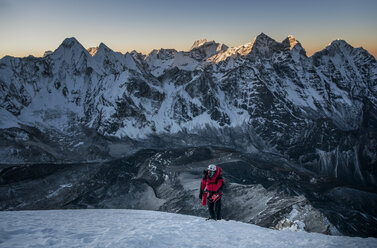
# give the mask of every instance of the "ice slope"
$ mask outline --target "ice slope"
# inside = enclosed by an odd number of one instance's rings
[[[0,247],[65,247],[155,247],[251,247],[270,248],[277,247],[281,248],[302,247],[353,247],[361,247],[365,248],[377,246],[377,238],[363,238],[339,236],[329,236],[320,234],[301,232],[271,230],[254,225],[231,221],[211,221],[207,222],[202,218],[161,212],[134,210],[55,210],[51,211],[36,211],[0,212]]]

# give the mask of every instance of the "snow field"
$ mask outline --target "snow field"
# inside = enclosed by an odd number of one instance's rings
[[[19,247],[27,248],[32,247],[133,247],[235,247],[271,248],[276,247],[282,248],[303,247],[345,247],[361,247],[365,248],[372,247],[377,247],[377,238],[371,238],[364,239],[356,237],[330,236],[314,233],[271,230],[254,225],[231,221],[207,221],[199,217],[161,212],[137,210],[59,210],[37,211],[0,212],[0,247],[14,248]]]

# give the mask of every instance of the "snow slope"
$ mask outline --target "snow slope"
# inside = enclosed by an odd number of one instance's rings
[[[51,211],[36,211],[0,212],[0,247],[124,247],[252,247],[277,247],[281,248],[288,247],[365,247],[377,247],[377,239],[373,238],[368,239],[339,236],[328,236],[320,234],[302,232],[282,231],[277,231],[239,222],[231,221],[206,222],[203,218],[161,212],[134,210],[55,210]]]

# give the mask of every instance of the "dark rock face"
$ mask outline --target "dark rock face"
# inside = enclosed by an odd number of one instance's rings
[[[365,236],[374,236],[376,232],[375,207],[377,193],[344,186],[342,183],[316,177],[310,171],[304,170],[276,155],[243,154],[233,150],[207,147],[199,148],[189,148],[159,151],[155,150],[144,150],[127,157],[109,162],[102,163],[64,164],[44,164],[5,166],[0,171],[1,210],[77,208],[126,208],[158,210],[196,215],[206,217],[208,213],[206,208],[201,206],[201,202],[198,198],[200,181],[203,169],[210,163],[215,163],[222,167],[226,185],[223,198],[223,218],[231,219],[273,228],[280,228],[289,222],[303,223],[306,231],[334,234]],[[348,221],[342,221],[345,217]],[[346,208],[344,202],[348,203]]]

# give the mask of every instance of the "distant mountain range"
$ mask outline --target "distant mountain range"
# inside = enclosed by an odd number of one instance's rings
[[[215,146],[231,148],[246,153],[265,152],[281,156],[299,167],[312,171],[320,176],[337,178],[355,184],[377,186],[377,63],[375,58],[362,48],[355,48],[342,40],[335,40],[323,50],[309,57],[299,42],[291,35],[279,43],[261,32],[252,42],[236,47],[231,47],[203,39],[195,42],[189,51],[177,51],[173,49],[158,49],[146,55],[134,51],[124,54],[113,51],[102,43],[96,48],[85,49],[75,38],[67,38],[54,52],[46,52],[45,57],[37,58],[31,56],[24,58],[4,57],[0,61],[0,163],[94,161],[111,159],[130,154],[144,148],[169,148],[199,146]]]

